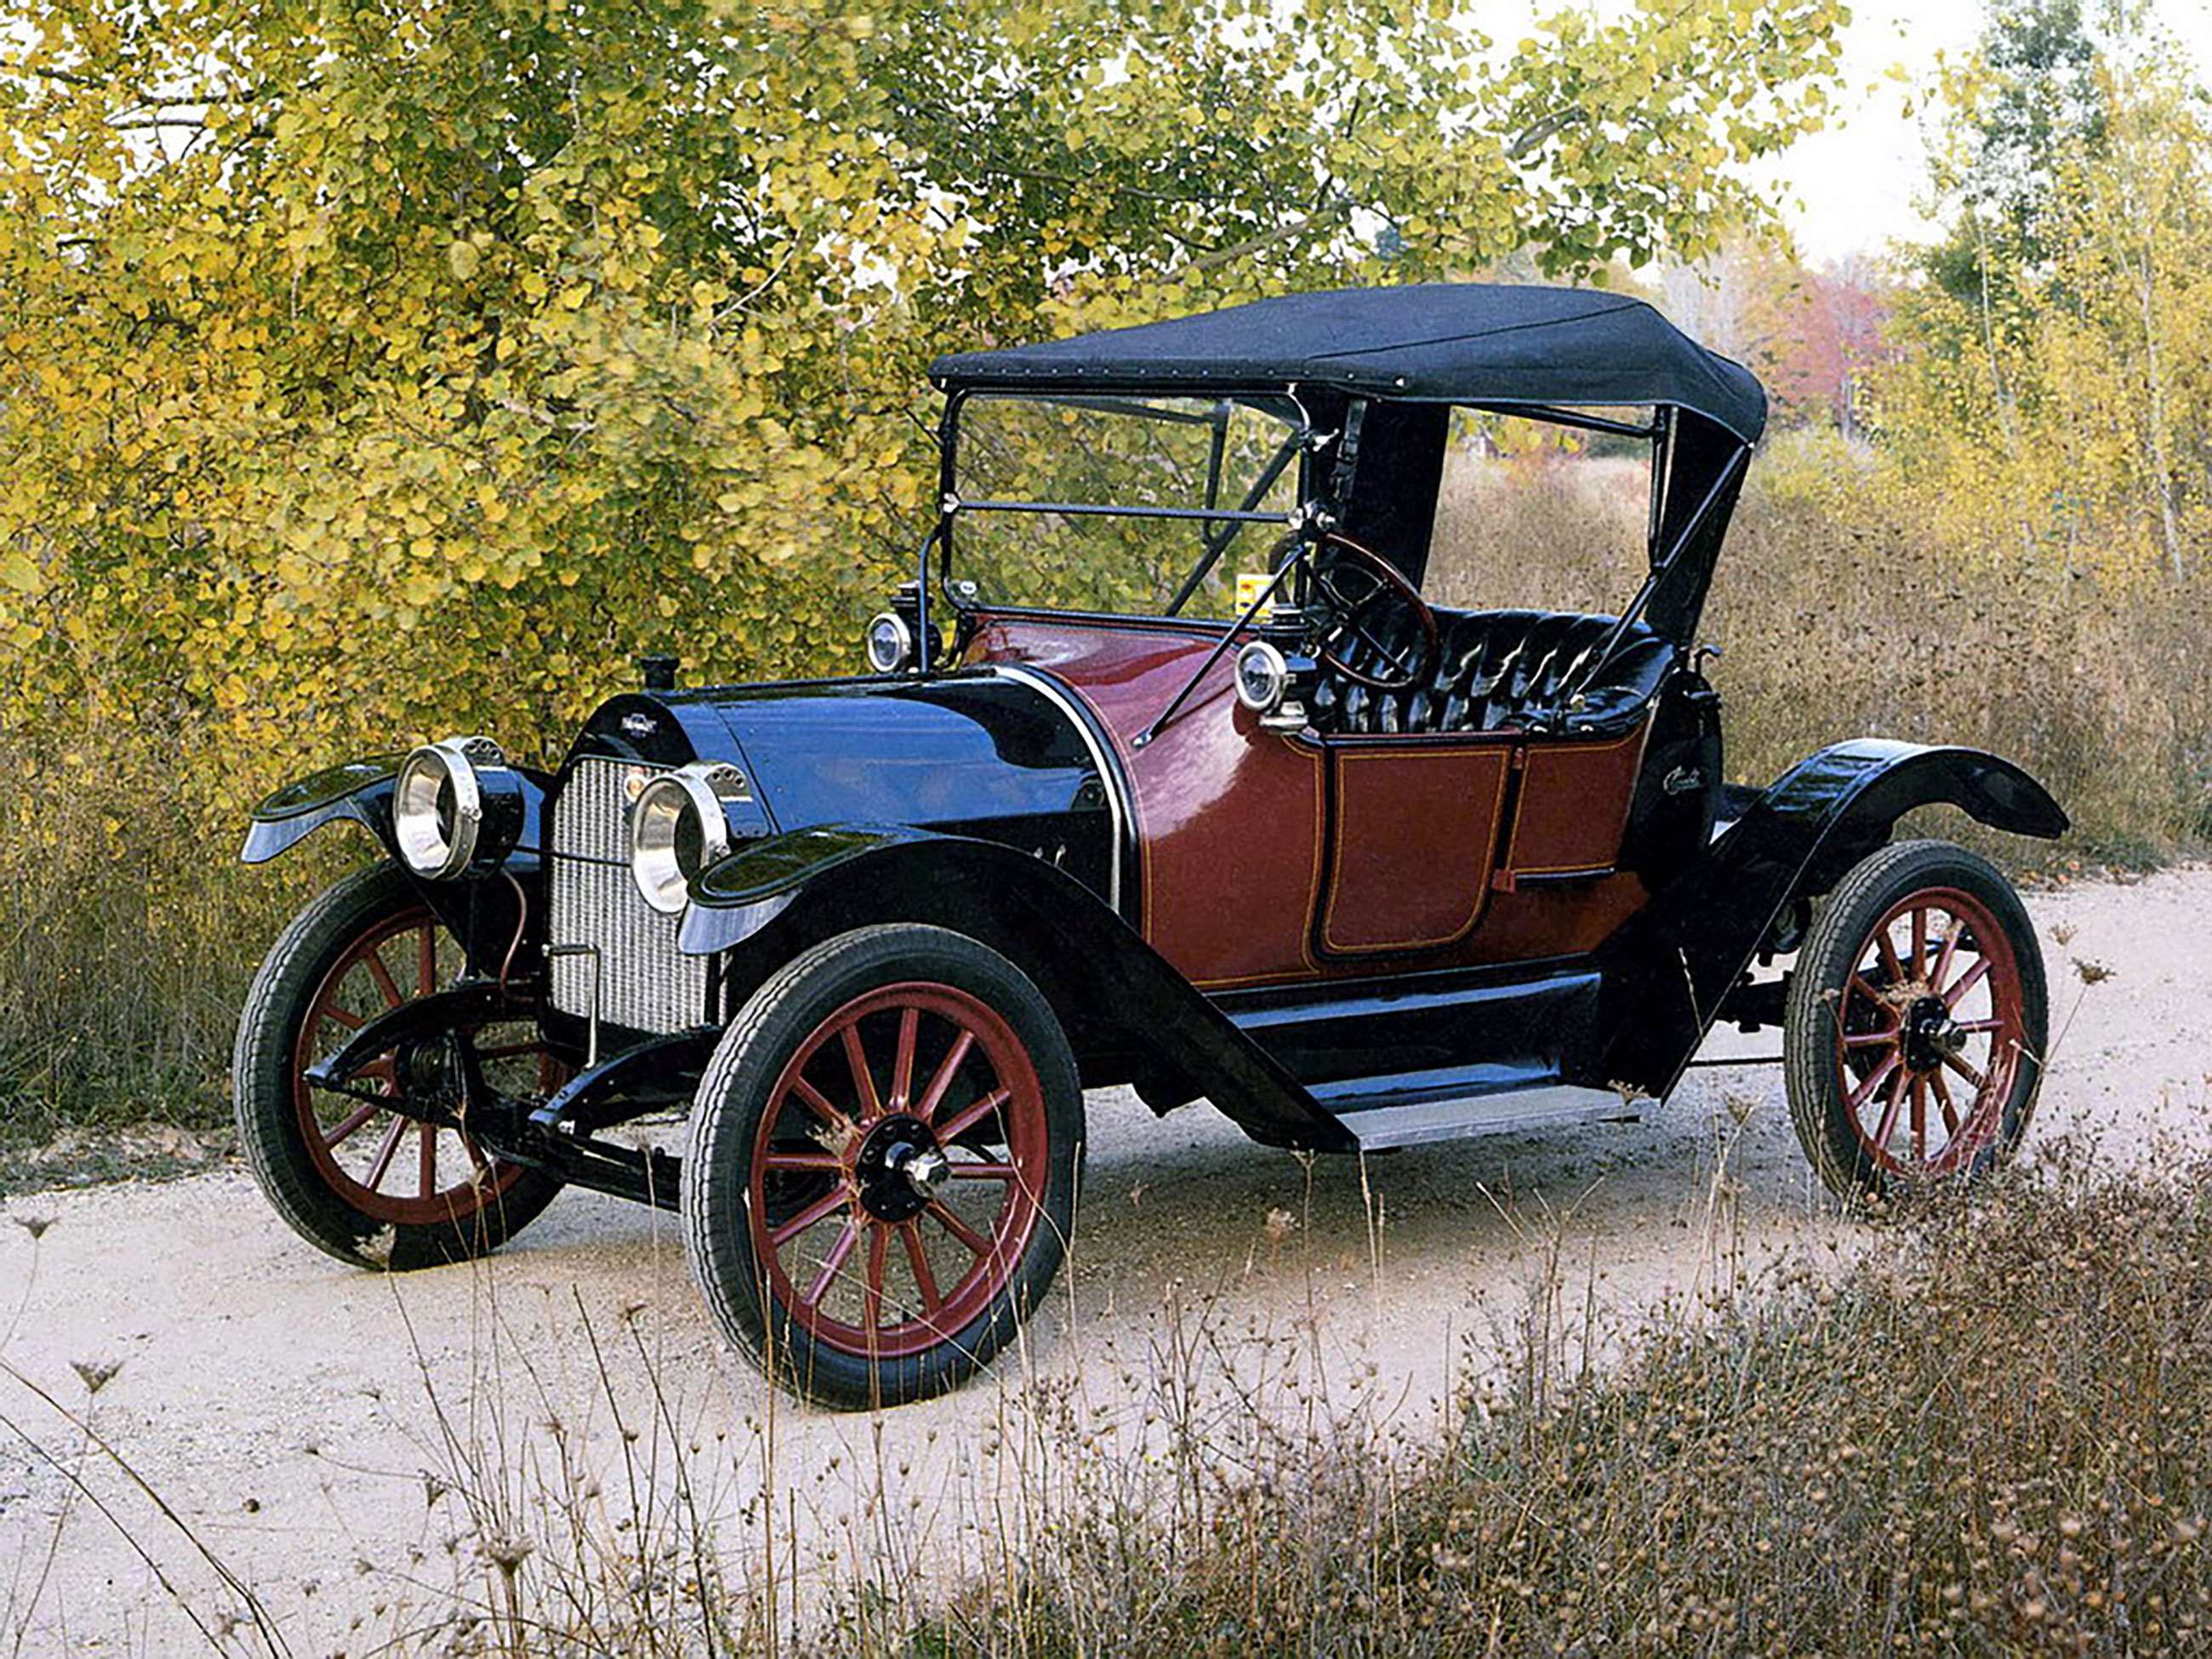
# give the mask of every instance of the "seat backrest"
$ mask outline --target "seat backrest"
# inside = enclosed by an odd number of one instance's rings
[[[1676,659],[1674,645],[1639,623],[1629,628],[1592,682],[1589,672],[1618,619],[1607,616],[1518,611],[1458,612],[1438,610],[1439,647],[1420,684],[1403,690],[1376,692],[1325,667],[1312,702],[1316,725],[1321,730],[1354,732],[1471,732],[1537,728],[1591,736],[1621,730],[1640,717]],[[1401,653],[1418,646],[1419,634],[1411,617],[1401,612],[1370,628],[1379,643]],[[1347,656],[1356,667],[1377,655],[1370,647],[1355,643]]]

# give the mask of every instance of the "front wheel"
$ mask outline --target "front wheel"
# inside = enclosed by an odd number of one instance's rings
[[[301,1237],[333,1256],[356,1265],[404,1269],[467,1259],[495,1248],[544,1209],[561,1185],[555,1178],[488,1154],[464,1128],[414,1119],[379,1099],[396,1097],[409,1056],[387,1053],[363,1070],[368,1097],[312,1088],[305,1073],[370,1018],[431,993],[454,977],[460,949],[394,865],[384,862],[343,878],[305,908],[276,940],[252,983],[237,1036],[233,1070],[234,1105],[243,1152],[265,1196]],[[488,1082],[514,1094],[544,1093],[564,1076],[530,1021],[515,1020],[472,1033]]]
[[[1978,1175],[2011,1156],[2025,1130],[2039,1083],[2048,1032],[2045,966],[2032,925],[2011,884],[1984,858],[1946,842],[1917,841],[1892,844],[1860,862],[1825,902],[1796,963],[1787,1001],[1784,1040],[1787,1092],[1797,1134],[1816,1171],[1839,1196],[1874,1196],[1914,1179]]]
[[[1066,1253],[1081,1153],[1083,1106],[1073,1054],[1048,1004],[1030,980],[998,952],[956,933],[920,926],[878,926],[842,934],[805,951],[762,984],[726,1032],[699,1087],[683,1189],[687,1251],[711,1312],[726,1336],[805,1395],[841,1408],[897,1404],[952,1388],[988,1363],[1044,1295]]]

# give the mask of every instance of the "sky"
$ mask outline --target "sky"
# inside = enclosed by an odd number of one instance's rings
[[[1848,89],[1841,100],[1842,119],[1762,165],[1756,176],[1775,193],[1805,256],[1816,263],[1835,261],[1857,252],[1878,252],[1896,240],[1926,240],[1933,232],[1917,200],[1924,191],[1925,143],[1919,112],[1906,113],[1903,106],[1913,90],[1934,75],[1942,53],[1960,54],[1972,49],[1982,29],[1984,9],[1972,0],[1852,0],[1853,19],[1844,37]],[[2212,70],[2212,0],[2154,0],[2153,11],[2191,50],[2201,71]],[[1904,69],[1909,79],[1903,83],[1887,77],[1893,66]]]

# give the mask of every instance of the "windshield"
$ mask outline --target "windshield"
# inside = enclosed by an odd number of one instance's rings
[[[1236,614],[1239,577],[1264,574],[1298,499],[1304,423],[1287,400],[1096,396],[1020,397],[992,394],[969,397],[960,409],[957,452],[958,509],[950,568],[955,580],[975,585],[974,603],[987,606],[1056,609],[1120,614],[1225,617]]]

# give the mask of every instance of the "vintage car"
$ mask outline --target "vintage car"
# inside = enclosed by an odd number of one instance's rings
[[[1782,1028],[1787,1097],[1807,1155],[1838,1193],[1979,1171],[2014,1149],[2037,1092],[2047,999],[2037,938],[2006,878],[1958,845],[1892,837],[1901,814],[1946,802],[2002,830],[2050,838],[2068,822],[2046,791],[2012,763],[1970,749],[1856,738],[1814,753],[1762,790],[1729,784],[1698,617],[1766,408],[1759,384],[1631,297],[1582,289],[1437,284],[1297,295],[1155,325],[940,359],[939,497],[917,573],[864,634],[868,672],[846,678],[680,689],[665,657],[597,710],[557,765],[529,766],[479,735],[337,767],[282,789],[255,811],[243,856],[263,861],[339,817],[366,826],[380,855],[301,913],[270,951],[242,1018],[234,1081],[242,1139],[268,1198],[306,1239],[347,1261],[409,1268],[495,1248],[570,1182],[679,1212],[695,1273],[719,1328],[798,1391],[847,1407],[929,1395],[986,1364],[1045,1292],[1068,1247],[1085,1142],[1085,1090],[1127,1084],[1160,1114],[1203,1098],[1263,1146],[1355,1155],[1506,1130],[1620,1119],[1670,1095],[1715,1024]],[[1648,521],[1616,611],[1443,610],[1423,597],[1430,539],[1453,432],[1504,416],[1557,427],[1649,468]],[[681,1158],[626,1122],[689,1112]]]

